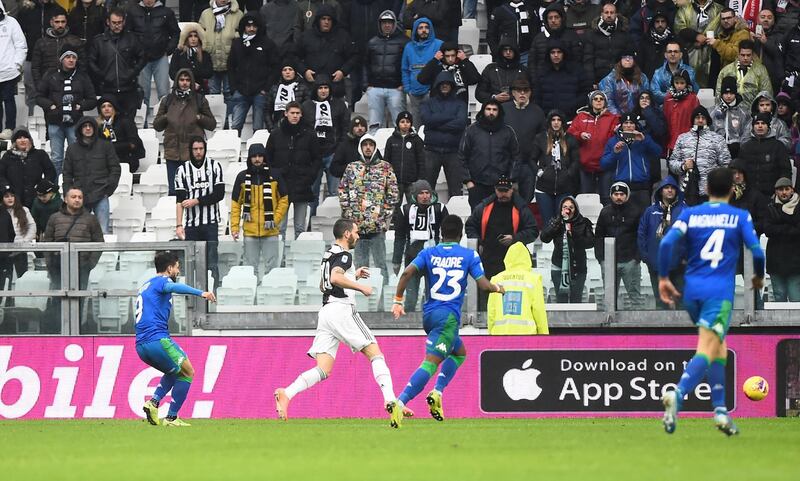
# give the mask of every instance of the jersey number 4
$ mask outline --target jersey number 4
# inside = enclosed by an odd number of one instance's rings
[[[460,270],[452,270],[448,271],[440,267],[436,267],[431,270],[432,274],[436,276],[436,280],[430,290],[430,295],[432,299],[440,301],[450,301],[458,297],[461,293],[461,286],[459,282],[464,276],[464,271]],[[452,289],[452,293],[441,293],[440,290],[446,280],[448,286]]]
[[[709,261],[711,268],[717,268],[720,262],[724,258],[723,250],[725,231],[724,229],[715,229],[712,233],[699,253],[702,260]]]

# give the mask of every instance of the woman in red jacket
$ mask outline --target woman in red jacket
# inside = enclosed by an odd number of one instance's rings
[[[672,150],[679,135],[690,130],[693,124],[692,113],[699,103],[696,93],[692,91],[689,73],[682,69],[672,75],[671,85],[665,98],[663,106],[663,110],[667,126],[668,135],[665,154],[668,155]]]

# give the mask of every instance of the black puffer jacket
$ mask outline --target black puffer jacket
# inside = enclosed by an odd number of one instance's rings
[[[228,59],[228,73],[231,91],[247,96],[254,96],[263,91],[266,92],[273,83],[278,72],[277,65],[280,61],[280,55],[274,42],[266,36],[261,18],[258,14],[249,12],[245,14],[239,23],[238,32],[243,32],[247,22],[251,21],[256,23],[258,29],[254,39],[246,46],[241,36],[233,41]]]
[[[552,241],[554,246],[551,261],[554,267],[561,268],[563,257],[563,236],[566,223],[571,225],[571,232],[567,236],[570,259],[570,274],[574,280],[578,274],[587,274],[587,263],[586,250],[595,246],[595,240],[592,221],[582,215],[575,199],[567,196],[561,203],[558,210],[559,214],[565,200],[570,199],[576,205],[576,210],[572,218],[565,220],[559,215],[553,217],[549,225],[542,230],[540,236],[542,242],[547,243]]]
[[[23,205],[29,208],[33,205],[33,201],[36,197],[35,186],[43,178],[56,183],[56,171],[49,157],[45,151],[31,147],[24,159],[12,150],[6,151],[0,159],[0,183],[11,186],[12,190],[21,201]],[[14,138],[21,136],[27,137],[33,146],[32,138],[27,131],[20,130],[15,133]]]
[[[368,42],[377,35],[381,35],[378,19],[388,10],[394,14],[393,9],[396,3],[394,0],[352,0],[340,2],[342,9],[345,13],[345,18],[341,19],[347,22],[346,27],[359,53],[362,57]]]
[[[313,26],[305,31],[296,45],[295,52],[297,59],[298,73],[303,76],[307,70],[314,70],[317,74],[324,73],[331,75],[339,69],[346,75],[350,73],[358,63],[357,53],[349,34],[342,28],[338,24],[335,8],[327,4],[322,4],[319,8],[313,22]],[[325,34],[319,30],[319,18],[326,15],[333,19],[333,28]]]
[[[83,53],[83,42],[78,37],[67,32],[60,36],[55,35],[52,28],[48,28],[44,37],[38,40],[33,48],[33,53],[31,59],[31,71],[34,82],[38,89],[39,83],[49,71],[59,68],[61,64],[59,57],[62,52],[67,46],[81,57]]]
[[[441,153],[451,153],[457,151],[465,130],[468,125],[469,120],[467,116],[467,104],[456,97],[455,87],[444,97],[439,90],[440,83],[448,82],[454,86],[455,84],[452,73],[448,71],[440,71],[431,91],[430,99],[421,105],[420,112],[425,129],[425,147],[429,150]]]
[[[26,60],[31,61],[35,43],[40,39],[44,37],[47,29],[50,28],[50,19],[57,13],[65,13],[64,9],[54,2],[42,3],[38,0],[32,0],[28,1],[22,1],[17,13],[16,18],[24,34],[28,48]]]
[[[536,61],[536,59],[543,59],[546,53],[548,47],[548,43],[551,39],[559,41],[563,47],[567,61],[573,62],[577,65],[581,61],[583,52],[583,46],[582,41],[574,31],[566,28],[566,16],[560,2],[553,2],[547,7],[542,15],[543,20],[547,18],[547,14],[552,11],[558,12],[561,16],[562,20],[562,25],[560,29],[551,31],[545,26],[549,35],[545,35],[545,32],[539,32],[534,39],[529,52],[528,72],[530,80],[537,78],[538,72],[542,65],[540,61]]]
[[[513,178],[519,163],[519,144],[516,134],[512,128],[505,124],[502,105],[495,101],[491,101],[486,104],[491,103],[499,107],[500,114],[493,122],[484,117],[483,107],[476,117],[476,121],[466,129],[460,143],[458,152],[459,158],[465,168],[466,178],[463,183],[470,181],[486,186],[494,186],[501,174]]]
[[[501,54],[497,55],[498,60],[488,65],[483,71],[475,93],[476,98],[479,102],[483,103],[493,98],[492,96],[502,92],[511,93],[511,86],[514,81],[518,79],[523,79],[527,80],[527,70],[519,63],[519,52],[516,44],[511,37],[503,37],[498,45],[499,51],[506,47],[511,47],[514,52],[514,56],[512,60],[504,59]]]
[[[77,141],[69,146],[66,151],[63,167],[63,192],[67,192],[70,187],[76,186],[83,190],[84,198],[84,204],[92,204],[100,200],[104,197],[110,197],[118,187],[121,171],[119,162],[114,149],[110,142],[104,141],[99,138],[99,131],[97,123],[93,118],[83,117],[75,126]],[[94,128],[94,136],[87,142],[82,139],[81,128],[89,122]]]
[[[425,162],[424,143],[422,139],[413,131],[404,136],[396,129],[386,142],[383,154],[383,159],[392,165],[398,184],[410,184],[420,179],[425,177]]]
[[[138,3],[131,2],[127,8],[127,15],[126,26],[128,30],[139,35],[143,51],[148,61],[158,59],[173,52],[177,47],[180,34],[180,30],[173,10],[165,6],[161,0],[157,0],[153,7],[146,7]]]
[[[317,107],[319,100],[317,94],[318,86],[325,85],[330,86],[332,92],[332,83],[329,76],[325,74],[317,74],[314,89],[310,94],[310,98],[302,104],[303,123],[315,134],[317,143],[319,147],[321,156],[326,156],[335,152],[337,146],[345,137],[349,125],[350,111],[342,99],[329,96],[326,100],[330,110],[329,116],[332,126],[317,125]]]
[[[337,178],[341,178],[348,164],[360,158],[358,148],[360,141],[360,137],[357,137],[351,133],[348,133],[343,141],[338,144],[335,151],[334,159],[330,168],[330,173]]]
[[[591,89],[591,83],[581,67],[571,62],[570,54],[559,40],[553,40],[543,54],[541,66],[538,70],[538,76],[533,81],[533,101],[546,112],[556,109],[565,113],[565,120],[571,120],[575,115],[577,110],[585,104],[586,96]],[[549,52],[553,48],[561,48],[564,53],[564,59],[558,69],[551,62]]]
[[[630,202],[619,205],[612,203],[601,209],[595,230],[595,258],[601,262],[605,259],[604,240],[607,236],[615,238],[616,263],[621,263],[639,259],[637,239],[639,222],[642,211],[638,206]]]
[[[288,85],[295,84],[292,90],[294,93],[294,100],[302,104],[311,98],[311,92],[306,82],[296,73],[294,79],[287,82],[281,76],[279,82],[273,85],[267,93],[266,102],[266,109],[265,116],[266,128],[271,132],[278,124],[283,117],[285,109],[280,109],[276,110],[276,101],[280,85]],[[289,99],[284,99],[288,104]]]
[[[781,177],[792,178],[792,172],[788,149],[784,145],[769,132],[765,138],[752,138],[740,145],[738,156],[740,160],[744,161],[749,189],[759,190],[767,199],[773,195],[775,182]]]
[[[89,72],[96,86],[101,93],[122,93],[135,91],[138,86],[138,76],[147,61],[140,40],[136,34],[124,31],[120,34],[114,34],[107,29],[104,33],[93,40],[89,50]]]
[[[784,205],[780,203],[773,197],[769,202],[766,218],[764,223],[765,233],[768,238],[766,253],[766,271],[771,275],[796,276],[800,269],[800,257],[797,252],[797,248],[800,243],[800,208],[795,207],[793,213],[788,213],[783,210]],[[798,202],[796,198],[798,194],[794,194],[794,202]]]
[[[548,134],[550,126],[550,121],[553,116],[560,116],[563,122],[565,118],[562,112],[556,111],[550,111],[545,122],[545,129],[536,136],[531,151],[531,161],[534,165],[534,170],[537,174],[536,189],[551,195],[575,194],[579,179],[580,165],[579,144],[577,140],[562,127],[561,134],[566,144],[566,153],[562,148],[560,160],[556,161],[552,154],[552,150],[548,144]]]
[[[469,99],[468,87],[479,83],[481,76],[476,67],[469,59],[459,60],[453,65],[447,65],[442,61],[432,57],[426,64],[417,76],[417,80],[420,84],[427,85],[431,85],[435,89],[435,85],[441,72],[450,72],[454,81],[454,93],[457,98],[465,102]],[[456,44],[450,42],[446,42],[441,45],[440,50],[443,54],[446,50],[459,48]]]
[[[395,21],[395,27],[391,34],[386,36],[379,31],[378,35],[371,38],[367,43],[365,59],[365,64],[368,82],[368,86],[382,88],[396,88],[402,86],[401,64],[403,51],[408,39]],[[379,15],[389,14],[394,15],[391,10],[386,10]]]
[[[70,12],[68,16],[68,24],[71,33],[77,36],[88,44],[96,36],[102,34],[105,28],[105,16],[106,12],[103,6],[97,5],[95,0],[93,0],[93,3],[86,9],[81,1],[76,2],[75,6]]]
[[[97,105],[95,92],[92,82],[82,69],[78,69],[68,72],[58,69],[49,72],[39,83],[36,102],[43,110],[47,124],[64,125],[63,99],[64,95],[64,80],[71,77],[71,89],[73,110],[70,113],[70,121],[68,125],[72,125],[80,119],[85,111],[93,110]],[[76,105],[81,106],[79,111],[74,109]],[[57,107],[52,110],[52,106]]]
[[[313,129],[308,128],[303,122],[293,126],[285,119],[280,122],[279,127],[272,131],[266,145],[266,158],[271,169],[286,180],[288,188],[290,202],[308,202],[313,201],[312,186],[322,166],[320,153]]]
[[[593,84],[598,84],[609,73],[616,63],[621,53],[632,48],[632,40],[628,32],[628,20],[623,15],[618,16],[616,29],[608,37],[598,29],[600,18],[594,19],[591,25],[591,31],[585,34],[583,40],[583,63],[586,70],[586,74]]]

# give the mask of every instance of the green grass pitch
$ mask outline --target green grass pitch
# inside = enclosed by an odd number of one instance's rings
[[[388,421],[351,419],[318,420],[298,419],[283,423],[273,420],[195,420],[189,429],[153,427],[141,421],[61,420],[0,422],[0,479],[7,481],[49,480],[143,480],[147,479],[186,480],[391,480],[493,480],[588,480],[592,481],[651,480],[797,481],[800,477],[800,419],[737,419],[742,435],[729,439],[715,429],[711,419],[681,419],[675,435],[665,435],[658,419],[496,419],[435,421],[423,417],[407,420],[400,431],[389,428]]]

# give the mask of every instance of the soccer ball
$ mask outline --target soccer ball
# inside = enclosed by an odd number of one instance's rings
[[[765,398],[769,391],[769,386],[766,380],[760,376],[752,376],[745,381],[743,385],[743,392],[750,400],[759,401]]]

